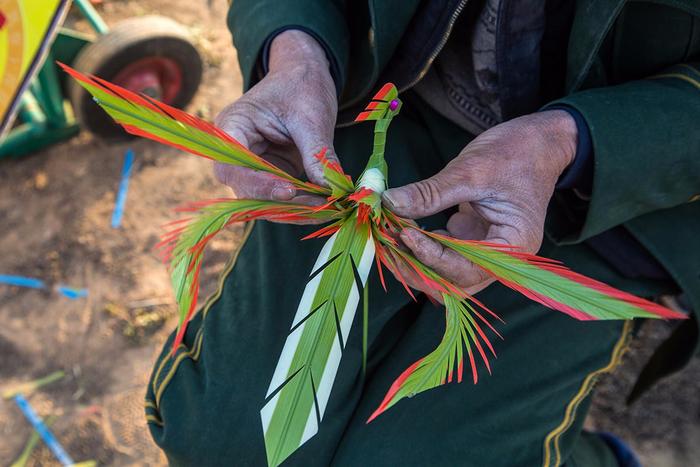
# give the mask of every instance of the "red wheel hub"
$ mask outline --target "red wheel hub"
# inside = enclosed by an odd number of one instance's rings
[[[142,93],[171,105],[182,89],[182,71],[176,61],[165,57],[146,57],[129,64],[117,74],[113,80],[114,83],[129,90]]]

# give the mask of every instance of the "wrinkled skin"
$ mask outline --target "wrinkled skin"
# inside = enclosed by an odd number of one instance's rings
[[[326,157],[331,160],[337,160],[333,147],[333,136],[337,112],[337,101],[335,85],[330,73],[328,60],[323,49],[313,38],[301,31],[290,30],[278,35],[270,45],[269,72],[263,79],[236,101],[225,108],[214,121],[217,125],[255,153],[293,175],[298,177],[305,173],[310,181],[326,187],[321,165],[314,155],[325,147],[329,148]],[[231,187],[238,197],[245,198],[300,202],[310,204],[319,203],[317,198],[307,195],[299,195],[290,183],[276,179],[270,175],[248,169],[217,163],[215,167],[215,174],[221,182]]]
[[[455,238],[482,240],[519,246],[524,251],[534,253],[541,246],[546,209],[558,178],[574,158],[577,140],[577,130],[573,118],[563,110],[552,110],[520,117],[495,126],[477,137],[439,173],[431,178],[384,192],[383,202],[397,214],[412,219],[425,217],[455,206],[460,208],[448,221],[445,232]],[[279,34],[270,45],[269,74],[237,101],[225,108],[216,119],[216,124],[253,151],[296,176],[306,175],[311,181],[325,186],[321,165],[313,156],[324,147],[329,147],[327,157],[337,160],[332,142],[337,112],[336,91],[324,50],[313,38],[303,32],[291,30]],[[478,267],[414,229],[406,228],[401,234],[401,241],[423,262],[473,295],[493,281]],[[316,205],[322,201],[317,197],[297,194],[291,185],[265,174],[246,169],[217,164],[215,170],[219,180],[232,188],[238,197],[294,201]],[[402,271],[410,285],[425,292],[423,285],[408,271]]]
[[[482,240],[519,246],[523,251],[535,253],[541,245],[546,210],[558,178],[574,158],[577,141],[577,129],[573,118],[565,111],[553,110],[516,118],[489,129],[476,138],[439,173],[430,178],[385,192],[382,201],[397,214],[414,219],[428,216],[458,205],[459,211],[451,216],[443,233],[462,239]],[[413,229],[404,229],[400,238],[419,260],[473,294],[485,287],[493,281],[485,272],[449,249]],[[405,271],[412,286],[422,290],[421,283]]]

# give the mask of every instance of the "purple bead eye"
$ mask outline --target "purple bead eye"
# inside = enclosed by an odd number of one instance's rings
[[[397,109],[399,105],[399,101],[395,99],[391,101],[389,105],[390,110],[393,111]]]

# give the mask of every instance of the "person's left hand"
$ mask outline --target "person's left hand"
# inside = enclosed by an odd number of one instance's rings
[[[564,110],[552,110],[520,117],[498,125],[479,135],[453,160],[439,173],[427,179],[401,187],[388,190],[383,194],[383,203],[399,216],[417,219],[434,214],[458,205],[460,210],[449,218],[445,233],[456,238],[480,240],[517,246],[523,251],[535,253],[541,245],[546,211],[558,178],[574,158],[577,141],[577,129],[574,119]],[[401,233],[401,240],[419,260],[473,295],[494,281],[482,269],[414,229],[406,228]],[[409,271],[402,269],[402,273],[412,287],[426,291],[425,286]]]

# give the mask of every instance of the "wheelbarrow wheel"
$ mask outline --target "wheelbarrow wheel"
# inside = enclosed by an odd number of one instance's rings
[[[203,67],[202,60],[186,29],[171,19],[158,16],[144,16],[123,21],[82,50],[74,62],[74,68],[84,73],[92,74],[131,90],[143,93],[175,107],[183,108],[191,101],[202,79]],[[81,127],[104,139],[113,140],[122,140],[130,138],[103,110],[99,108],[88,93],[74,81],[70,79],[68,92],[76,118]]]

